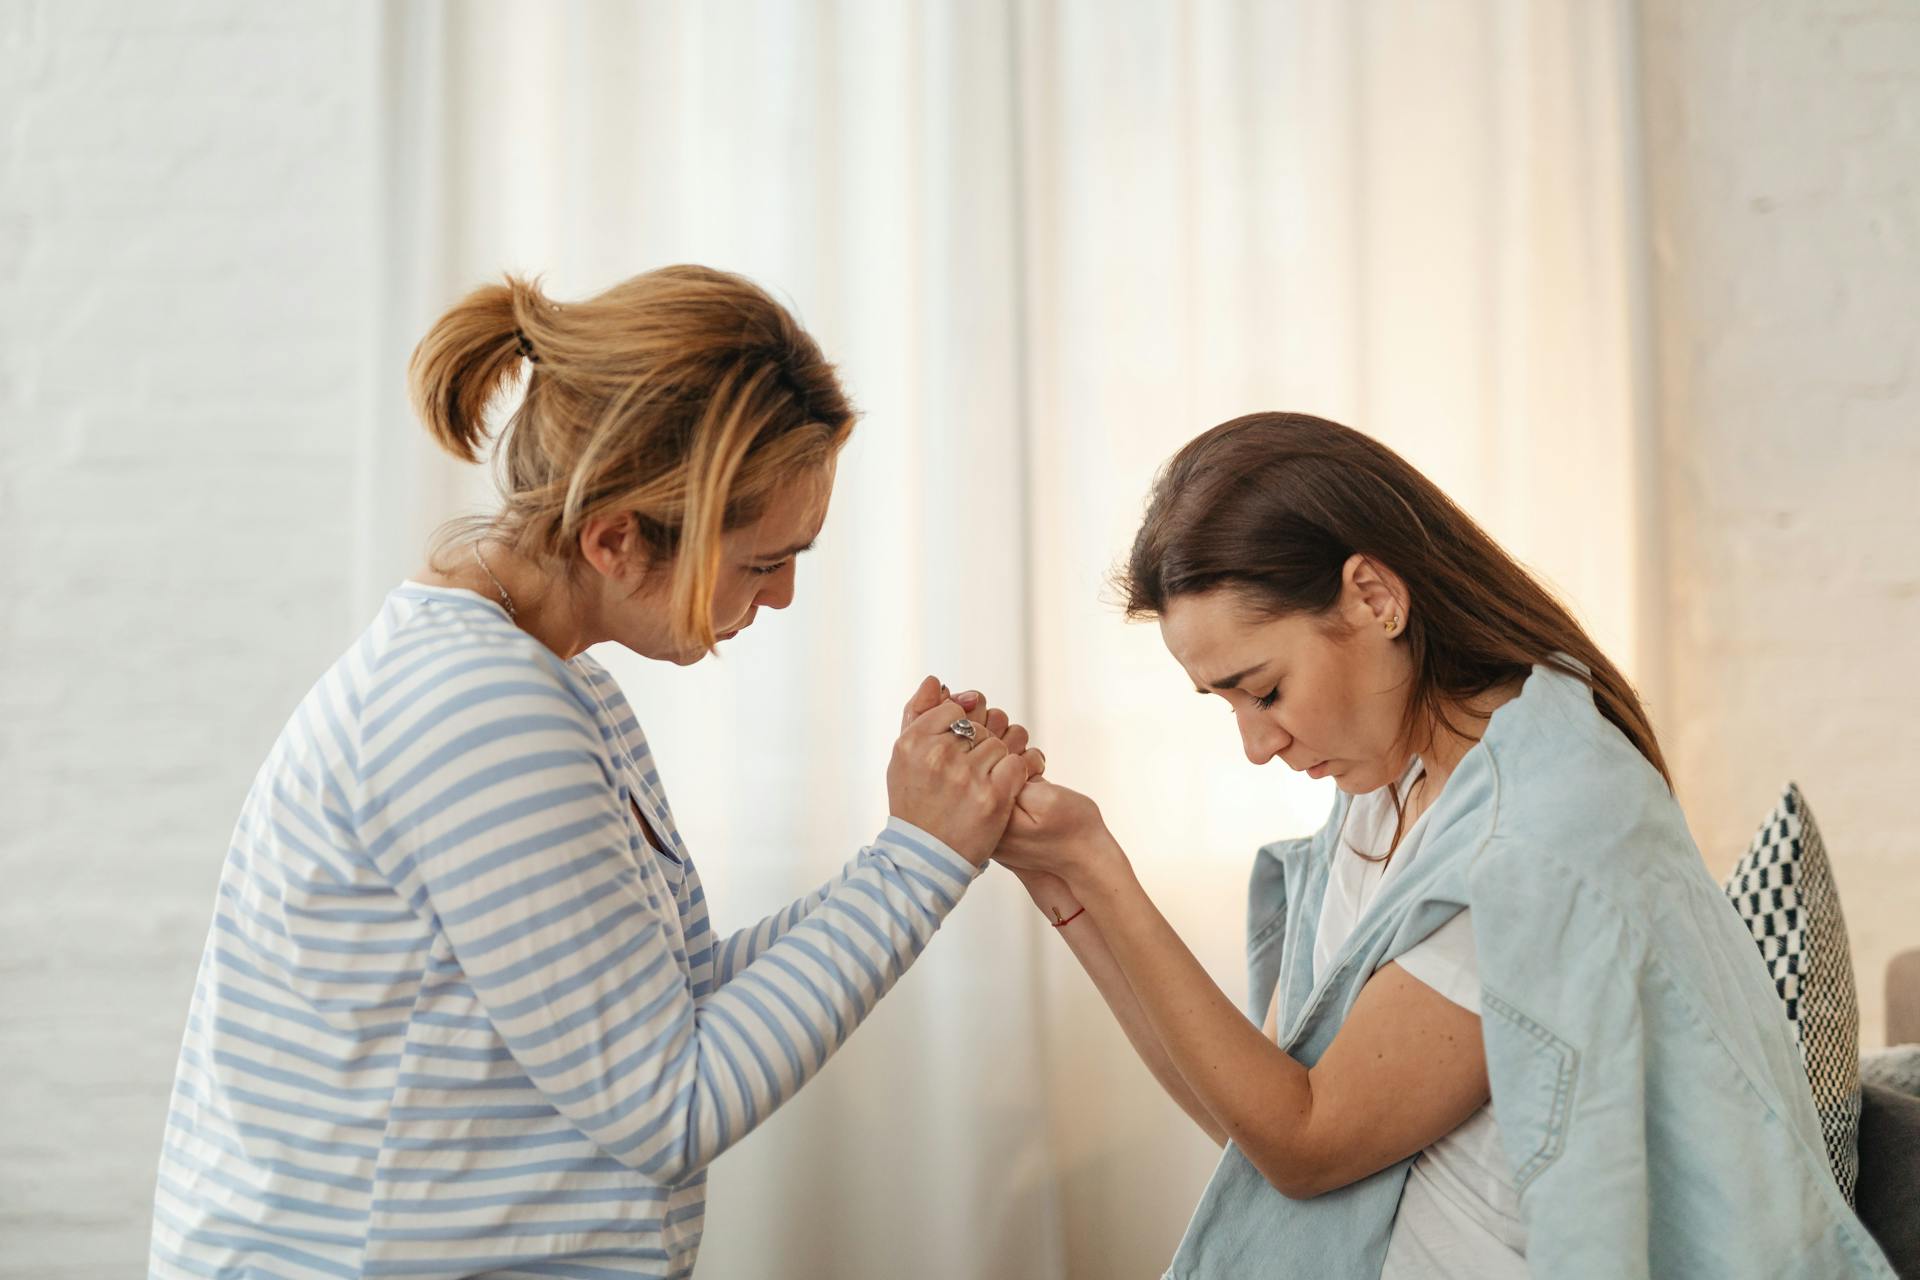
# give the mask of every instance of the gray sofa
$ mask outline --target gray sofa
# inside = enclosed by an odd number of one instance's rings
[[[1856,1191],[1857,1211],[1904,1280],[1920,1280],[1920,948],[1898,954],[1889,966],[1886,987],[1886,1037],[1889,1048],[1862,1055],[1862,1105],[1859,1134],[1860,1171]]]

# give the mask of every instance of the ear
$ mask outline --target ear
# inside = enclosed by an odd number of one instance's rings
[[[637,583],[647,570],[649,557],[644,552],[633,516],[629,513],[595,517],[586,522],[580,533],[580,548],[584,559],[600,574],[617,583]]]
[[[1354,554],[1343,567],[1342,607],[1349,623],[1372,628],[1389,638],[1397,638],[1406,628],[1410,611],[1408,594],[1404,582],[1381,563],[1363,554]]]

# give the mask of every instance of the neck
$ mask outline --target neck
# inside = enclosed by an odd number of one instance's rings
[[[466,588],[502,605],[516,625],[562,659],[569,660],[597,642],[586,609],[569,581],[556,577],[499,542],[482,539],[476,556],[470,548],[464,564],[456,561],[447,572],[428,575],[444,584]]]
[[[1427,779],[1424,789],[1429,796],[1437,794],[1462,759],[1482,739],[1494,710],[1519,695],[1522,681],[1499,686],[1475,698],[1447,704],[1443,721],[1429,726],[1424,741],[1417,746],[1415,753],[1420,756]]]

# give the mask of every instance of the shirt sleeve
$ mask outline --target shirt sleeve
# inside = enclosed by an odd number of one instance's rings
[[[1479,968],[1469,909],[1463,909],[1436,931],[1397,958],[1397,962],[1404,971],[1451,1001],[1477,1015],[1481,1012]]]
[[[724,986],[764,951],[822,904],[837,887],[856,875],[861,866],[861,856],[856,856],[831,880],[815,891],[770,914],[754,925],[735,931],[716,944],[713,950],[713,986]],[[890,818],[887,828],[904,839],[943,853],[957,866],[966,862],[936,837],[899,818]]]
[[[521,1070],[552,1106],[612,1157],[665,1185],[683,1181],[760,1124],[823,1065],[917,956],[978,873],[969,862],[906,824],[889,824],[846,870],[704,999],[695,1000],[671,935],[674,907],[640,868],[621,790],[587,701],[559,669],[534,664],[452,667],[406,715],[391,715],[362,747],[362,835],[381,870],[443,934],[456,964]]]

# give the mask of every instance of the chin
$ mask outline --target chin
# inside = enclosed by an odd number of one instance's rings
[[[1350,771],[1332,778],[1339,792],[1352,796],[1364,795],[1385,785],[1385,781],[1372,778],[1370,774]]]
[[[696,664],[707,655],[706,651],[696,648],[670,648],[655,639],[653,643],[643,644],[630,643],[624,640],[616,641],[621,647],[648,660],[664,662],[683,667]]]

